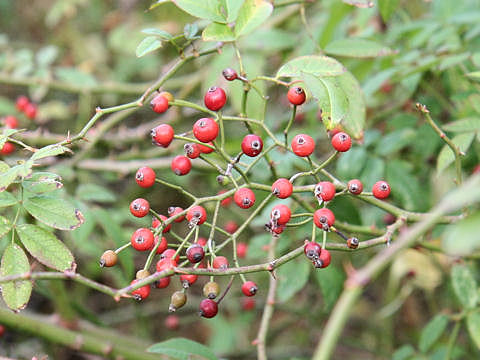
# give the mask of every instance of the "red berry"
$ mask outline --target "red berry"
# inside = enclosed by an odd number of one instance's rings
[[[326,230],[328,230],[329,227],[333,225],[335,221],[335,217],[332,211],[326,208],[322,208],[317,210],[316,210],[313,217],[315,225],[320,228]]]
[[[293,186],[291,182],[288,179],[284,178],[280,178],[275,181],[272,185],[272,193],[279,198],[283,199],[287,198],[292,194],[293,190]]]
[[[200,141],[206,143],[215,140],[218,134],[219,130],[219,126],[213,118],[201,118],[194,123],[193,129],[193,133],[196,138]]]
[[[150,250],[153,248],[154,242],[154,236],[152,232],[148,229],[146,228],[139,228],[132,234],[131,239],[131,243],[133,248],[139,251],[145,251]]]
[[[361,181],[357,179],[353,179],[349,181],[347,185],[348,190],[351,194],[358,195],[362,193],[363,189],[363,185]]]
[[[197,263],[201,261],[204,257],[205,253],[203,248],[200,244],[195,243],[193,244],[187,248],[186,252],[186,256],[188,260],[192,263]]]
[[[234,69],[230,68],[227,68],[222,71],[222,74],[227,81],[232,81],[236,79],[237,79],[238,75],[236,71]]]
[[[278,204],[272,208],[271,215],[271,219],[278,225],[285,225],[290,220],[291,216],[291,212],[290,208],[286,205],[282,204]]]
[[[179,317],[176,315],[168,315],[165,319],[165,320],[164,324],[167,329],[172,330],[176,330],[179,328],[180,322]]]
[[[208,146],[209,145],[213,147],[206,146],[202,144],[196,144],[199,146],[201,153],[208,154],[214,151],[213,145],[214,146],[212,142],[208,142]]]
[[[138,185],[144,188],[152,187],[155,182],[155,177],[156,175],[153,169],[149,167],[141,167],[136,173],[135,179]]]
[[[198,275],[192,274],[183,274],[181,275],[180,276],[180,281],[183,286],[183,287],[187,288],[192,285],[197,281],[198,277]]]
[[[314,259],[313,262],[313,263],[316,268],[324,268],[328,267],[331,261],[331,256],[330,252],[326,249],[322,249],[322,250],[318,259]]]
[[[305,102],[306,96],[305,92],[304,91],[301,87],[293,87],[288,90],[287,97],[290,103],[294,105],[301,105]]]
[[[225,104],[226,102],[226,96],[225,92],[222,88],[214,86],[211,86],[205,95],[204,100],[205,105],[209,110],[216,111],[220,110]]]
[[[243,242],[239,242],[238,241],[236,250],[237,254],[237,257],[240,258],[245,258],[247,254],[248,248],[248,244],[247,244]]]
[[[262,151],[263,147],[263,142],[261,138],[257,135],[253,134],[249,134],[244,137],[244,138],[241,144],[241,147],[244,154],[250,157],[254,157],[258,155]]]
[[[149,296],[151,288],[150,285],[145,285],[133,291],[132,292],[131,294],[138,300],[143,300],[147,298]],[[132,285],[138,282],[140,280],[136,279],[132,281],[131,284]]]
[[[11,115],[9,115],[4,118],[4,123],[6,128],[14,129],[18,127],[18,121],[16,117]]]
[[[191,162],[189,158],[185,156],[181,155],[176,155],[172,160],[171,164],[171,168],[174,173],[179,176],[181,176],[185,175],[189,173],[191,169]]]
[[[206,221],[207,215],[206,211],[202,206],[196,205],[189,209],[186,216],[189,223],[193,223],[196,225],[200,225],[204,223]]]
[[[307,258],[311,260],[312,260],[319,257],[321,253],[322,249],[320,245],[317,243],[313,241],[309,241],[311,242],[307,242],[304,247],[304,252]]]
[[[293,139],[291,144],[293,152],[298,156],[302,157],[306,157],[312,154],[315,148],[315,143],[313,139],[313,138],[308,135],[304,134],[297,134]]]
[[[380,199],[384,199],[388,197],[391,191],[391,189],[389,185],[386,181],[378,181],[373,185],[372,192],[375,198]]]
[[[242,208],[245,209],[249,208],[253,206],[255,202],[255,195],[252,190],[251,190],[247,188],[240,188],[235,192],[234,196],[234,200],[237,205]]]
[[[248,311],[252,310],[255,308],[256,304],[255,298],[249,297],[245,297],[241,298],[241,306],[243,310]]]
[[[232,201],[232,197],[227,197],[221,201],[220,205],[226,207],[230,205]],[[227,190],[220,190],[217,195],[220,195],[227,192]]]
[[[25,115],[30,119],[34,119],[36,117],[37,113],[37,105],[36,105],[32,103],[28,103],[24,110]]]
[[[200,304],[200,315],[203,317],[207,318],[211,318],[215,317],[218,312],[218,305],[214,300],[208,299],[203,299]]]
[[[176,252],[176,250],[174,249],[167,249],[160,255],[161,260],[169,259],[173,261],[172,262],[171,264],[168,262],[165,263],[164,266],[170,266],[172,263],[175,267],[180,259],[180,255],[176,254],[178,255],[173,259],[172,259]]]
[[[167,288],[170,283],[171,278],[168,276],[169,277],[160,278],[159,280],[155,281],[155,287],[158,288]]]
[[[196,242],[198,244],[203,247],[206,246],[207,242],[207,239],[203,237],[199,237]]]
[[[258,287],[255,282],[251,281],[246,281],[242,286],[242,291],[245,296],[254,296],[258,290]]]
[[[475,174],[480,173],[480,164],[479,164],[477,165],[476,165],[472,172],[472,174]]]
[[[29,99],[26,96],[22,95],[23,96],[19,96],[16,100],[16,107],[18,111],[25,111],[26,106],[30,103]]]
[[[314,193],[317,198],[321,198],[323,201],[327,202],[333,199],[335,195],[335,187],[333,183],[326,181],[322,181],[324,182],[320,182],[315,186]]]
[[[149,202],[146,200],[142,198],[138,198],[134,200],[133,200],[130,205],[130,212],[136,217],[142,217],[146,216],[149,212],[150,208]]]
[[[1,150],[0,149],[0,154],[3,155],[7,155],[15,151],[15,146],[13,143],[9,142],[5,142]]]
[[[238,229],[238,225],[235,221],[231,220],[232,221],[228,221],[225,225],[225,229],[228,233],[232,234]]]
[[[169,146],[172,141],[174,137],[174,131],[172,127],[168,124],[162,124],[151,130],[152,143],[158,146],[167,147]]]
[[[157,113],[163,113],[167,110],[169,106],[169,102],[167,97],[163,95],[158,95],[154,97],[150,103],[150,105],[153,111]]]
[[[351,137],[347,134],[343,132],[339,132],[332,137],[331,142],[331,143],[335,150],[339,151],[340,152],[344,152],[348,151],[351,147],[352,144]]]
[[[188,158],[193,159],[198,158],[199,156],[202,152],[199,144],[195,143],[188,143],[184,145],[184,149],[185,153]]]
[[[218,269],[227,269],[229,265],[228,259],[226,257],[222,256],[216,256],[213,261],[213,265],[212,263],[213,268]]]
[[[279,225],[272,227],[271,230],[272,233],[278,235],[282,233],[285,229],[285,225]]]
[[[160,242],[156,251],[156,254],[161,254],[167,249],[168,245],[167,239],[166,238],[162,236]],[[154,239],[154,245],[155,247],[159,240],[159,236],[155,236]]]
[[[160,219],[160,220],[157,218],[156,217],[152,218],[152,227],[155,228],[159,227],[161,224],[168,220],[168,219],[165,215],[161,214],[159,215]],[[172,225],[171,226],[171,223],[169,224],[163,228],[162,233],[165,233],[169,231]]]
[[[170,207],[166,210],[170,218],[171,217],[175,216],[180,213],[184,211],[183,210],[181,207]],[[183,221],[185,217],[184,215],[177,217],[174,221],[174,222],[179,223]]]

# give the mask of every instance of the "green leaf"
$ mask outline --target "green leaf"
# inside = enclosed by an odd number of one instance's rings
[[[175,4],[177,6],[183,10],[191,15],[199,18],[206,19],[217,22],[225,23],[226,21],[225,16],[221,13],[220,8],[220,4],[219,0],[204,0],[200,1],[196,0],[172,0]]]
[[[384,22],[388,22],[388,21],[397,8],[399,3],[399,0],[379,0],[378,4],[381,16]]]
[[[281,303],[288,301],[299,291],[304,287],[308,280],[311,267],[310,262],[300,260],[293,260],[283,265],[278,269],[277,274],[278,281],[277,298],[278,302]]]
[[[455,157],[453,152],[448,145],[444,145],[439,154],[437,160],[437,172],[441,173],[444,170],[451,164],[455,161]],[[459,147],[462,152],[466,152],[470,146],[475,136],[475,133],[466,133],[460,134],[452,138],[453,143]]]
[[[76,197],[81,200],[88,201],[93,201],[101,203],[110,203],[115,201],[116,197],[114,193],[108,189],[104,187],[94,184],[82,184],[77,187],[76,193]]]
[[[320,110],[322,111],[322,120],[328,131],[341,124],[345,130],[354,138],[359,139],[363,137],[363,129],[365,124],[366,110],[366,106],[360,86],[358,82],[351,73],[345,72],[344,74],[334,77],[317,77],[305,72],[302,77],[306,85],[307,89],[311,92],[313,97],[318,101]]]
[[[411,128],[406,128],[397,130],[391,132],[382,137],[378,144],[376,148],[376,152],[380,155],[385,156],[392,154],[398,151],[412,142],[416,135],[416,131]]]
[[[376,42],[370,40],[362,39],[349,38],[347,39],[342,39],[333,41],[326,46],[324,50],[327,54],[332,54],[332,55],[349,57],[358,58],[371,58],[385,56],[394,54],[394,52],[388,47],[382,45]]]
[[[5,128],[0,136],[0,148],[2,148],[7,140],[8,137],[18,132],[20,130]]]
[[[4,236],[12,227],[12,225],[10,221],[6,218],[2,216],[0,216],[0,238]]]
[[[392,360],[408,360],[415,353],[415,349],[410,345],[403,345],[395,351],[392,355]]]
[[[30,254],[40,262],[48,267],[61,271],[75,271],[76,265],[73,255],[63,242],[62,242],[52,233],[36,225],[27,224],[16,225],[16,230],[22,243]]]
[[[9,115],[14,113],[18,110],[16,110],[14,102],[12,100],[2,96],[0,96],[0,115]]]
[[[480,313],[477,311],[468,314],[466,319],[468,332],[469,332],[470,336],[474,342],[478,349],[480,349]]]
[[[478,225],[480,222],[480,212],[473,213],[466,218],[454,224],[449,225],[443,235],[442,247],[448,254],[458,256],[464,256],[470,254],[480,248],[480,233],[478,230]]]
[[[425,190],[421,185],[418,180],[413,174],[408,162],[396,159],[392,160],[386,162],[386,178],[389,182],[392,189],[392,193],[395,197],[395,199],[400,199],[403,206],[404,207],[409,210],[418,210],[425,202]]]
[[[4,191],[5,192],[0,192],[0,208],[14,205],[18,203],[18,201],[11,193]]]
[[[0,175],[0,191],[4,191],[17,177],[22,170],[21,166],[19,165],[18,165],[11,168],[5,172],[1,174]]]
[[[59,155],[64,153],[68,151],[70,151],[71,150],[67,148],[58,144],[53,144],[55,145],[50,145],[42,148],[40,149],[32,155],[31,160],[38,160],[47,157]]]
[[[313,55],[311,56],[304,56],[298,57],[288,62],[281,67],[276,74],[276,78],[285,77],[299,77],[304,74],[308,74],[316,76],[337,76],[347,72],[343,65],[334,59],[326,56],[321,56]]]
[[[245,0],[245,1],[239,11],[235,26],[235,34],[236,38],[247,34],[251,32],[263,23],[271,14],[273,10],[273,6],[270,2],[263,0]]]
[[[337,170],[339,176],[343,178],[349,178],[351,179],[359,177],[368,159],[368,156],[365,147],[353,147],[347,152],[342,155],[337,162],[336,166]]]
[[[56,76],[61,80],[67,83],[74,83],[78,85],[87,86],[96,86],[97,82],[94,76],[90,74],[75,68],[61,67],[56,67],[54,71]]]
[[[73,230],[81,225],[84,221],[83,215],[79,210],[74,208],[71,204],[67,202],[62,198],[50,197],[43,195],[38,196],[26,197],[23,202],[24,207],[33,217],[49,226],[63,230]]]
[[[2,174],[9,170],[10,168],[10,166],[6,163],[4,161],[0,161],[0,174]]]
[[[48,172],[36,172],[29,178],[22,181],[22,187],[27,191],[31,193],[37,194],[41,194],[59,189],[63,187],[60,176],[56,174]]]
[[[144,38],[137,47],[136,50],[136,56],[138,57],[142,57],[147,54],[151,52],[156,50],[162,46],[162,42],[155,36],[149,36],[145,38]]]
[[[453,288],[456,295],[463,307],[471,309],[477,305],[478,301],[478,296],[477,285],[475,280],[470,270],[466,266],[462,265],[457,265],[452,268],[451,272],[452,282]]]
[[[229,26],[225,24],[217,23],[213,22],[204,29],[202,33],[202,39],[205,41],[217,41],[215,42],[221,41],[225,42],[234,41],[235,37],[232,31]]]
[[[244,2],[244,0],[221,0],[223,6],[227,13],[227,18],[225,22],[230,23],[234,22],[237,18],[239,14],[239,12]]]
[[[198,25],[195,23],[191,24],[186,24],[184,27],[184,35],[187,40],[191,40],[196,38],[196,34],[198,33]]]
[[[194,341],[184,338],[173,338],[153,345],[148,348],[147,351],[153,353],[157,353],[166,355],[175,359],[184,360],[190,360],[195,357],[199,357],[203,359],[217,360],[217,358],[213,352],[209,348],[204,345]]]
[[[324,309],[327,313],[332,309],[341,293],[343,289],[343,285],[345,280],[345,274],[335,266],[331,265],[326,268],[322,269],[315,269],[314,274],[315,279],[320,287],[323,299],[324,305]]]
[[[147,28],[140,31],[145,34],[159,37],[163,40],[168,41],[171,39],[172,39],[172,35],[166,31],[160,29],[152,28]]]
[[[471,72],[466,74],[466,76],[474,80],[479,81],[480,81],[480,71],[475,71],[477,72]]]
[[[448,324],[448,317],[444,315],[440,314],[432,319],[423,329],[421,333],[418,346],[420,351],[424,353],[428,351],[438,340],[445,330]]]
[[[3,254],[0,269],[0,276],[8,276],[27,273],[30,269],[29,263],[27,257],[22,249],[18,245],[10,243],[6,248]],[[7,306],[11,309],[16,311],[25,308],[29,300],[32,289],[32,283],[27,280],[21,280],[2,284],[2,296]]]
[[[442,126],[443,130],[447,131],[456,132],[476,132],[480,131],[480,118],[476,117],[468,117],[470,118],[466,118],[454,121],[449,123]]]

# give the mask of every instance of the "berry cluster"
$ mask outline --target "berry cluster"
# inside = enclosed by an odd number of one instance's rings
[[[32,120],[36,118],[37,112],[37,105],[31,102],[27,97],[22,95],[17,98],[16,103],[16,109],[21,113],[23,113],[26,118]],[[19,125],[19,121],[17,117],[13,115],[7,115],[2,119],[2,123],[5,128],[10,129],[17,129]],[[11,142],[6,141],[3,146],[0,150],[0,155],[8,155],[15,151],[15,145]]]
[[[252,189],[259,189],[247,181],[239,183],[246,175],[242,173],[240,162],[242,156],[253,158],[265,155],[263,138],[252,131],[244,136],[239,146],[239,155],[230,158],[216,142],[220,132],[220,115],[216,117],[202,117],[193,124],[191,132],[177,137],[172,126],[164,123],[151,130],[152,144],[167,148],[175,138],[186,142],[183,148],[186,154],[173,156],[170,169],[178,176],[188,175],[192,168],[191,160],[199,158],[208,162],[220,172],[219,184],[233,184],[231,190],[223,189],[206,200],[198,199],[186,209],[173,205],[167,209],[166,216],[151,209],[149,201],[140,197],[130,203],[130,214],[140,218],[152,213],[153,219],[150,227],[137,229],[132,235],[129,243],[116,250],[107,250],[100,259],[100,265],[107,267],[115,265],[117,261],[117,254],[129,245],[138,252],[151,252],[143,269],[138,271],[132,285],[151,275],[149,270],[154,254],[159,256],[156,266],[157,273],[164,272],[169,275],[159,279],[153,284],[154,288],[168,288],[174,273],[178,273],[182,288],[172,294],[169,309],[173,313],[187,302],[187,290],[198,280],[198,275],[182,271],[186,266],[194,269],[205,268],[224,270],[230,267],[228,258],[218,253],[224,245],[217,247],[213,239],[215,231],[221,231],[227,238],[224,244],[233,239],[234,249],[234,265],[238,266],[238,259],[246,256],[248,244],[236,241],[238,234],[245,228],[232,221],[226,222],[224,231],[216,226],[218,206],[227,207],[233,202],[241,209],[250,209],[256,205],[256,195]],[[373,186],[372,193],[363,193],[363,183],[357,179],[350,180],[346,186],[334,178],[329,181],[320,181],[316,173],[324,167],[314,164],[310,157],[315,153],[315,141],[309,134],[297,134],[291,141],[288,150],[307,161],[311,166],[311,171],[295,174],[290,178],[277,178],[271,186],[271,193],[261,206],[272,197],[288,200],[296,192],[305,192],[305,188],[313,190],[312,202],[319,205],[309,216],[313,223],[312,239],[305,241],[304,252],[315,268],[325,268],[331,263],[331,254],[326,248],[326,234],[331,231],[343,238],[349,248],[354,249],[360,245],[356,237],[348,237],[335,228],[335,215],[327,206],[336,196],[347,194],[367,196],[372,195],[378,199],[385,199],[390,194],[390,187],[386,181],[379,181]],[[295,215],[295,210],[287,202],[274,205],[270,212],[270,217],[264,228],[275,237],[280,236]],[[200,315],[206,318],[212,318],[217,314],[219,304],[230,288],[230,283],[221,296],[219,284],[212,279],[203,286],[204,299],[200,302]],[[204,100],[205,107],[212,112],[219,112],[228,100],[223,88],[212,86],[205,95]],[[150,188],[157,182],[169,186],[166,182],[157,178],[154,170],[149,167],[142,167],[136,172],[135,181],[141,188]],[[157,113],[164,113],[171,106],[181,106],[169,92],[159,92],[150,103],[152,110]],[[336,155],[348,151],[352,145],[352,139],[346,132],[338,131],[331,138],[331,145]],[[208,224],[212,230],[208,239],[199,235],[201,225],[205,223],[208,215],[207,210],[202,204],[207,201],[217,201],[217,206],[212,224]],[[294,108],[305,103],[307,97],[303,88],[296,86],[288,89],[287,98]],[[242,282],[241,291],[248,299],[258,292],[258,285],[241,274]],[[226,166],[225,171],[221,166],[205,160],[203,155],[214,152],[222,156]],[[144,285],[130,293],[141,301],[150,295],[151,285]],[[249,81],[231,69],[224,69],[223,75],[227,81]],[[172,233],[173,242],[167,240],[173,224],[177,227],[185,224],[183,229],[188,233],[183,239]],[[318,183],[294,187],[295,180],[306,175],[314,176]],[[323,244],[315,242],[315,227],[323,231]],[[252,309],[255,305],[254,301],[245,302],[244,307]],[[236,181],[232,173],[234,168],[241,175]],[[284,133],[286,138],[291,122]]]

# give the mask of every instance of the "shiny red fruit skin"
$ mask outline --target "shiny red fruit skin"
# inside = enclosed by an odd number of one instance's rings
[[[15,147],[16,148],[14,144],[10,142],[5,142],[5,143],[0,151],[0,154],[3,155],[8,155],[15,151]]]
[[[192,166],[189,158],[185,156],[181,155],[177,155],[177,156],[173,158],[171,164],[171,168],[174,173],[179,176],[187,175],[190,171]]]
[[[208,318],[212,318],[216,316],[218,312],[218,304],[214,301],[210,299],[203,299],[200,304],[200,315],[203,317]]]
[[[243,283],[241,290],[244,295],[249,297],[255,295],[258,289],[258,287],[255,282],[251,281],[245,281],[247,282]]]
[[[150,294],[150,292],[151,288],[150,285],[145,285],[133,291],[132,292],[131,294],[140,299],[138,300],[143,300],[147,298]],[[132,281],[131,284],[132,285],[138,282],[140,280],[136,279]]]
[[[320,256],[320,255],[322,251],[321,245],[313,241],[310,241],[306,243],[304,247],[304,252],[306,256],[309,259],[313,259],[316,255],[316,257]]]
[[[212,118],[201,118],[194,123],[193,129],[193,133],[196,139],[204,143],[207,143],[211,141],[215,140],[218,135],[219,131],[219,126],[217,122]]]
[[[174,137],[174,129],[168,124],[162,124],[152,129],[151,133],[152,139],[153,144],[163,147],[168,147],[172,141]]]
[[[173,263],[175,267],[180,259],[180,255],[178,253],[174,260],[171,258],[175,255],[176,251],[175,249],[166,249],[163,253],[162,252],[160,257],[162,261],[164,259],[171,259]]]
[[[277,197],[281,199],[284,199],[289,197],[293,192],[293,185],[288,179],[284,178],[278,178],[272,185],[272,193]]]
[[[146,216],[149,212],[150,208],[149,202],[146,200],[142,198],[138,198],[134,200],[133,200],[130,205],[130,212],[136,217],[142,217]]]
[[[388,197],[391,191],[390,185],[385,181],[378,181],[373,185],[372,192],[375,198],[380,199],[384,199]]]
[[[326,223],[329,227],[333,225],[335,221],[335,217],[332,211],[326,208],[323,208],[316,210],[314,214],[314,222],[316,226],[322,229],[323,229],[323,224],[325,224],[320,221],[323,217],[326,219]]]
[[[200,144],[196,144],[199,146],[201,153],[206,154],[213,153],[211,152],[215,151],[213,147],[214,146],[212,142],[208,142],[208,145],[213,146],[211,147]]]
[[[203,224],[206,220],[207,216],[206,210],[201,206],[200,205],[196,205],[189,209],[187,213],[186,217],[189,222],[192,222],[193,218],[199,220],[195,223],[199,225]]]
[[[318,183],[315,187],[315,194],[317,197],[321,197],[322,200],[327,202],[333,199],[335,195],[336,191],[334,184],[328,181],[323,181]]]
[[[137,183],[140,187],[146,188],[151,187],[155,183],[155,179],[156,175],[154,170],[152,168],[148,167],[140,167],[136,173],[135,179]]]
[[[145,228],[139,228],[132,234],[131,239],[131,244],[134,249],[138,251],[145,251],[150,250],[153,248],[154,242],[154,238],[153,234],[149,229]]]
[[[182,212],[183,212],[183,208],[179,207],[169,207],[167,211],[170,218],[171,217],[172,217]],[[185,219],[185,215],[184,215],[177,217],[173,222],[180,223]]]
[[[312,137],[306,134],[298,134],[293,138],[291,143],[292,149],[292,150],[297,156],[304,157],[310,156],[313,152],[315,148],[315,143]]]
[[[344,132],[339,132],[332,137],[331,142],[331,143],[335,150],[336,150],[340,152],[344,152],[348,151],[351,147],[352,143],[351,137],[349,135]]]
[[[33,104],[34,103],[30,103],[25,107],[24,112],[27,118],[32,119],[33,119],[36,117],[37,113],[37,105]]]
[[[22,95],[18,97],[16,101],[16,106],[17,110],[22,112],[26,110],[25,109],[30,102],[27,96]]]
[[[252,134],[247,134],[243,139],[241,145],[242,150],[244,154],[250,157],[255,157],[259,154],[260,154],[263,148],[263,143],[262,139],[258,135]]]
[[[297,106],[301,105],[305,102],[306,96],[305,92],[304,91],[301,87],[293,87],[289,89],[287,93],[287,97],[290,103]]]
[[[251,189],[247,188],[240,188],[235,192],[234,196],[234,200],[237,205],[241,208],[245,209],[249,208],[253,206],[255,202],[255,195]]]
[[[167,249],[168,245],[167,239],[166,238],[162,236],[160,242],[160,243],[156,251],[156,254],[161,254]],[[154,246],[158,243],[159,239],[159,236],[155,236],[154,239]]]
[[[220,110],[225,104],[226,102],[226,94],[225,92],[222,88],[214,86],[208,90],[204,97],[204,101],[205,105],[209,110],[216,111]]]
[[[240,258],[245,258],[247,254],[248,250],[248,244],[243,242],[239,242],[238,241],[236,250],[237,252],[237,257]]]
[[[184,150],[187,157],[191,159],[195,159],[199,157],[201,155],[202,151],[202,150],[199,144],[195,143],[189,143],[184,145]]]
[[[204,258],[205,252],[202,246],[198,244],[195,243],[188,247],[186,251],[186,256],[189,261],[194,264],[199,262]]]
[[[362,193],[363,189],[363,184],[360,180],[356,179],[353,179],[349,181],[347,185],[347,188],[350,193],[354,195],[358,195]]]
[[[162,221],[162,223],[159,219],[155,217],[152,218],[152,228],[156,228],[158,227],[164,222],[168,220],[168,219],[169,218],[162,214],[159,215],[159,216]],[[171,228],[172,224],[171,223],[169,224],[163,228],[162,233],[164,233],[168,232]]]
[[[328,267],[331,262],[331,256],[330,252],[326,249],[322,249],[322,251],[318,259],[321,264],[320,268],[324,268]]]
[[[4,123],[6,128],[13,129],[18,128],[18,120],[15,116],[9,115],[4,118]]]
[[[169,104],[168,100],[165,96],[161,95],[156,95],[152,100],[150,104],[151,107],[154,112],[159,113],[164,113],[169,108]]]
[[[277,225],[285,225],[290,220],[291,216],[291,212],[290,208],[286,205],[282,204],[278,204],[272,208],[271,214],[271,218],[277,222]],[[278,212],[279,217],[277,217],[273,216]]]
[[[213,268],[218,269],[224,269],[228,268],[229,264],[228,260],[226,257],[222,256],[216,256],[213,261],[213,265],[212,263]]]

